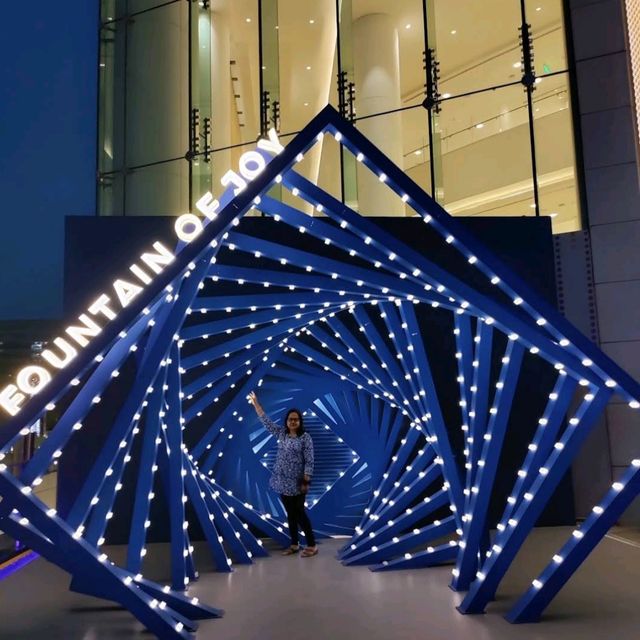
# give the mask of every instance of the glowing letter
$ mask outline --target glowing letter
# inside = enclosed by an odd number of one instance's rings
[[[211,220],[215,219],[217,215],[217,211],[220,205],[218,200],[214,198],[210,191],[209,191],[196,202],[196,208],[206,217]]]
[[[79,319],[85,326],[71,326],[66,329],[66,333],[76,342],[83,347],[88,344],[87,336],[90,337],[94,337],[100,333],[101,329],[92,319],[85,314],[79,315]]]
[[[263,171],[266,166],[266,161],[262,155],[256,151],[249,151],[241,155],[239,164],[241,174],[248,180],[252,180],[258,176]],[[255,168],[249,168],[249,165],[255,165]]]
[[[42,357],[53,366],[58,369],[62,369],[77,356],[77,350],[63,338],[56,338],[53,343],[63,351],[65,358],[61,359],[50,350],[44,350],[42,353]]]
[[[45,386],[51,381],[51,376],[49,372],[42,367],[36,366],[27,366],[18,373],[17,380],[17,384],[20,390],[25,393],[31,395],[36,395]]]
[[[127,306],[139,293],[144,289],[136,284],[118,278],[113,284],[114,289],[123,308]]]
[[[145,284],[148,284],[152,281],[148,274],[145,272],[138,266],[134,264],[130,267],[130,271],[142,282]]]
[[[231,170],[228,170],[221,179],[221,184],[226,188],[230,183],[235,185],[237,187],[234,191],[234,195],[237,195],[246,188],[247,184],[245,180],[235,172]]]
[[[145,253],[141,256],[141,260],[152,270],[157,274],[162,271],[162,265],[170,264],[174,259],[174,255],[159,242],[154,242],[153,247],[159,253]]]
[[[190,213],[188,213],[180,216],[175,223],[175,230],[179,239],[185,242],[190,242],[202,232],[203,226],[201,219],[195,215]]]
[[[11,383],[0,392],[0,406],[11,415],[14,416],[19,412],[21,405],[25,398],[25,395],[21,393],[16,393],[19,389]]]
[[[284,146],[279,142],[278,136],[276,130],[272,128],[268,131],[269,140],[263,139],[258,140],[258,148],[262,149],[272,154],[272,155],[276,155],[280,153],[284,150]]]
[[[103,313],[109,320],[113,320],[117,315],[108,307],[108,303],[110,299],[107,295],[103,294],[89,307],[89,312],[94,315],[96,315],[99,313]]]

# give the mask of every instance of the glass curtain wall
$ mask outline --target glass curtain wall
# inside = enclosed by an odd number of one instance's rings
[[[188,210],[205,190],[220,191],[220,176],[273,125],[286,143],[326,104],[332,104],[454,216],[551,216],[554,232],[572,231],[581,227],[580,202],[574,149],[569,70],[562,0],[403,0],[202,0],[198,1],[108,0],[102,2],[99,202],[102,215],[178,214]],[[296,169],[363,215],[406,215],[410,212],[328,135]],[[304,204],[278,187],[271,194],[306,210]]]
[[[111,0],[102,3],[100,38],[100,108],[98,164],[99,172],[98,190],[100,213],[104,215],[161,215],[182,213],[189,208],[189,176],[192,170],[191,163],[184,159],[189,147],[190,93],[189,68],[191,64],[190,41],[193,31],[189,20],[196,4],[181,2],[160,2],[148,0]]]

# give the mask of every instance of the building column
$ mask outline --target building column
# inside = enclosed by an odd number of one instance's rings
[[[399,43],[397,30],[391,17],[386,14],[371,14],[360,17],[353,24],[353,53],[356,91],[356,115],[360,117],[396,109],[401,106],[399,59]],[[404,206],[400,198],[386,185],[380,182],[376,176],[360,163],[357,171],[358,211],[365,216],[404,216]],[[359,121],[357,125],[358,129],[399,167],[403,167],[401,114],[395,113]]]
[[[588,224],[593,264],[593,276],[598,318],[598,330],[601,349],[637,380],[640,376],[640,259],[637,240],[640,235],[640,191],[634,104],[629,52],[640,37],[637,11],[630,12],[629,43],[625,31],[625,3],[615,0],[596,0],[586,3],[579,0],[569,0],[572,27],[579,106],[578,114],[583,146]],[[640,412],[632,409],[617,396],[607,406],[606,419],[600,430],[593,434],[573,466],[573,474],[577,517],[586,517],[595,501],[600,499],[615,478],[619,477],[631,460],[640,456],[637,434],[640,423]],[[637,499],[621,519],[621,523],[638,526],[640,522],[640,499]]]
[[[189,178],[189,165],[183,158],[189,147],[189,116],[188,109],[189,81],[188,60],[189,20],[187,3],[175,3],[140,14],[130,23],[127,43],[126,150],[126,165],[130,170],[126,177],[125,215],[178,215],[188,210]],[[165,161],[171,158],[179,159],[154,166],[131,170],[132,167]]]
[[[229,21],[227,11],[216,11],[211,13],[211,74],[212,128],[212,145],[214,149],[229,147],[231,143],[231,108],[232,102],[230,64],[231,59]],[[221,178],[231,166],[231,150],[216,152],[212,157],[212,178],[213,192],[217,194],[221,190],[220,183]]]

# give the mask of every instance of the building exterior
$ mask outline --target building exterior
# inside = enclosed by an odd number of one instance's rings
[[[212,1],[100,1],[99,111],[97,213],[103,216],[178,215],[189,210],[206,190],[216,191],[227,169],[273,125],[286,143],[327,102],[335,106],[454,216],[548,216],[554,226],[559,302],[564,313],[637,379],[640,375],[640,261],[637,250],[640,233],[638,174],[638,123],[635,96],[639,88],[639,15],[637,3],[607,0],[524,1],[500,0],[473,4],[432,0],[307,2],[242,0]],[[638,419],[625,403],[613,401],[606,418],[573,470],[577,513],[580,517],[640,451],[637,435]],[[387,199],[379,185],[360,172],[356,160],[328,137],[299,167],[309,178],[364,215],[402,217],[408,213],[399,199]],[[15,456],[25,458],[41,433],[31,433]],[[625,516],[625,523],[640,524],[640,507],[637,503]],[[42,487],[54,500],[55,488],[48,484]]]
[[[567,44],[563,3],[559,0],[542,3],[495,0],[479,3],[409,0],[393,3],[362,0],[309,2],[241,0],[215,2],[102,2],[100,82],[101,98],[98,199],[100,215],[176,214],[194,205],[194,199],[227,170],[230,160],[273,124],[286,140],[329,102],[347,116],[392,159],[454,215],[549,215],[558,233],[582,228],[581,179],[573,132],[572,66]],[[304,168],[308,175],[367,215],[405,215],[403,204],[387,199],[356,170],[354,159],[339,154],[338,146],[326,142]]]
[[[550,216],[556,240],[559,300],[564,313],[633,375],[640,376],[640,306],[640,259],[635,248],[640,240],[637,140],[633,86],[638,74],[637,8],[633,2],[580,0],[494,0],[478,3],[437,0],[402,0],[392,3],[370,0],[264,0],[214,1],[102,0],[100,36],[100,100],[97,198],[99,215],[177,215],[189,209],[270,126],[275,126],[285,142],[327,103],[335,106],[454,216]],[[573,467],[578,515],[583,515],[615,474],[640,452],[633,434],[638,420],[624,404],[612,405],[598,435],[589,441],[582,462]],[[300,168],[304,174],[364,215],[405,215],[405,208],[359,171],[356,160],[329,138]],[[631,510],[630,521],[640,522],[640,514]]]
[[[550,216],[554,228],[560,304],[565,314],[633,376],[640,377],[640,207],[636,94],[639,86],[638,5],[630,0],[496,0],[472,4],[450,0],[357,1],[225,0],[212,1],[102,0],[100,6],[99,113],[97,203],[98,215],[176,215],[191,209],[199,196],[213,186],[267,127],[276,126],[285,142],[327,103],[333,104],[454,216]],[[62,299],[62,228],[65,214],[89,213],[85,189],[68,189],[68,182],[89,174],[57,163],[36,184],[28,180],[36,223],[28,216],[13,216],[21,226],[5,236],[2,254],[13,277],[2,283],[4,310],[0,319],[59,315],[60,303],[43,307],[44,295],[32,296],[33,305],[13,296],[18,286],[26,299],[30,277],[50,297]],[[639,456],[638,417],[622,402],[608,407],[607,420],[573,469],[577,514],[582,516],[629,461]],[[323,187],[366,215],[405,215],[397,201],[386,201],[327,136],[321,149],[300,167]],[[59,151],[65,141],[72,155],[86,158],[88,146],[69,134],[94,125],[58,108],[42,121],[30,114],[32,139],[47,140]],[[78,43],[92,22],[82,2],[65,10],[79,19],[74,23],[53,11],[68,28],[59,30],[60,41]],[[50,40],[52,58],[78,59],[78,51]],[[46,71],[62,87],[68,70],[61,64]],[[525,54],[520,29],[530,23],[532,55]],[[44,82],[36,86],[43,105],[53,106]],[[639,524],[640,506],[628,511],[624,521]],[[79,80],[86,83],[86,62],[74,68]],[[9,376],[16,367],[4,355],[4,373]],[[13,191],[24,193],[28,185],[16,179]],[[26,341],[51,337],[39,329]],[[33,76],[41,66],[39,57],[29,72]],[[79,91],[72,98],[80,106]]]

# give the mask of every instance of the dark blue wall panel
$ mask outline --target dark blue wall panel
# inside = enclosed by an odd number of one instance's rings
[[[121,218],[68,218],[66,229],[65,286],[65,313],[70,318],[76,316],[100,293],[109,290],[112,281],[126,273],[130,265],[158,238],[172,248],[175,242],[172,218]],[[551,229],[548,218],[470,218],[462,221],[470,230],[544,297],[555,304],[555,283]],[[512,424],[518,426],[507,436],[490,509],[490,521],[495,526],[522,459],[536,426],[538,413],[531,408],[544,405],[555,378],[541,361],[533,358],[525,362],[521,382],[528,390],[514,406]],[[418,315],[422,326],[428,326],[431,338],[426,345],[432,364],[434,379],[458,464],[462,464],[462,439],[459,427],[458,388],[449,384],[455,377],[454,345],[448,314],[429,310]],[[471,283],[477,276],[465,261],[460,262],[420,219],[378,218],[374,220],[407,245],[419,250],[441,266],[462,275]],[[73,500],[76,487],[81,486],[83,476],[88,470],[82,462],[90,463],[93,457],[80,454],[100,440],[99,430],[108,433],[109,425],[96,425],[76,437],[71,449],[62,461],[60,479],[61,492],[59,504],[63,511]],[[540,524],[567,525],[575,523],[570,478],[566,477],[541,518]],[[280,242],[282,227],[269,218],[244,218],[238,230]],[[109,538],[116,543],[126,541],[128,520],[119,518],[109,529]],[[161,529],[156,528],[150,535],[155,540],[165,538]],[[236,251],[236,262],[245,260],[251,263],[252,258]],[[308,238],[297,234],[296,241],[303,250]],[[242,496],[242,490],[227,478],[227,485]],[[232,284],[220,283],[217,289],[222,295]],[[122,495],[120,499],[126,501],[133,498]],[[482,289],[483,285],[479,280],[475,285]],[[496,376],[499,363],[494,366]]]

